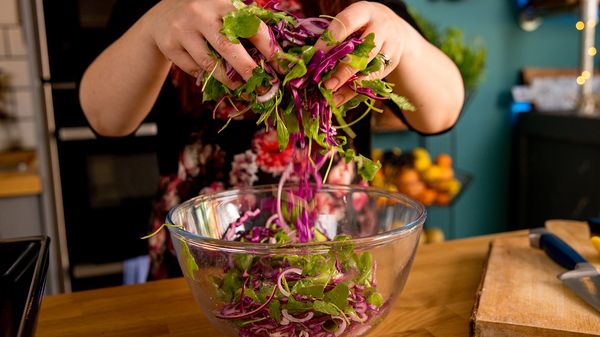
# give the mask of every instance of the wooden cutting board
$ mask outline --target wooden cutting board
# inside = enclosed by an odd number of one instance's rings
[[[471,319],[471,336],[484,337],[498,337],[539,336],[565,337],[600,336],[600,313],[577,296],[558,279],[557,275],[567,270],[554,263],[542,250],[531,248],[526,234],[512,237],[500,238],[491,241],[489,256],[476,299]],[[600,257],[590,242],[588,226],[582,222],[559,220],[554,220],[546,222],[546,228],[568,243],[597,268],[600,267]]]

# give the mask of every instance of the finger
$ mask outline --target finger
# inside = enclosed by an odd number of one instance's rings
[[[204,71],[194,60],[186,50],[181,47],[181,48],[171,50],[168,54],[164,54],[170,61],[182,70],[191,76],[196,77]]]
[[[223,61],[218,61],[215,57],[211,55],[207,44],[200,34],[189,34],[182,39],[182,45],[185,50],[191,57],[196,64],[200,67],[202,71],[210,73],[217,80],[225,85],[230,89],[234,89],[241,85],[240,81],[227,75],[226,69]],[[198,74],[191,74],[197,78]]]
[[[335,71],[329,79],[324,84],[326,88],[334,91],[346,84],[360,69],[358,69],[347,63],[349,56],[347,56],[345,61],[344,59],[339,63]],[[368,59],[367,63],[374,59],[377,55],[382,49],[383,41],[381,37],[384,34],[375,34],[372,29],[366,29],[361,37],[363,41],[368,34],[373,33],[374,37],[374,41],[375,47],[370,50],[368,54]]]
[[[352,84],[348,83],[340,88],[334,92],[333,101],[336,106],[339,106],[347,102],[355,96],[356,96],[356,92],[353,88]],[[364,80],[368,80],[381,79],[391,72],[385,68],[381,68],[379,71],[370,73],[369,75],[364,76],[359,76],[355,81],[359,83]]]
[[[333,99],[333,103],[337,106],[343,105],[343,104],[347,102],[355,96],[356,96],[356,92],[349,86],[348,85],[341,87],[339,90],[334,93]]]
[[[368,24],[371,19],[369,12],[365,7],[371,5],[366,2],[359,2],[361,3],[356,3],[349,6],[338,14],[331,22],[327,29],[335,41],[340,42],[345,40],[350,35],[355,32],[360,30]],[[333,47],[333,45],[329,45],[320,38],[315,45],[316,48],[321,50],[328,51]]]
[[[261,22],[258,29],[256,34],[248,39],[261,53],[269,62],[280,74],[284,72],[280,65],[277,61],[275,57],[276,53],[282,50],[269,27],[263,22]]]
[[[210,44],[225,60],[227,60],[243,79],[247,81],[252,76],[253,70],[257,67],[256,63],[241,44],[234,44],[224,35],[220,33],[220,25],[218,28],[212,27],[206,29],[208,33],[203,35]]]

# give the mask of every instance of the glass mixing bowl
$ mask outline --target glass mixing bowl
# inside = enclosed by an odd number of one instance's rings
[[[384,319],[401,292],[408,276],[426,216],[426,209],[419,203],[403,195],[371,187],[323,185],[311,201],[294,203],[311,211],[321,235],[314,235],[314,241],[306,243],[280,243],[237,241],[230,240],[243,232],[250,233],[246,239],[272,225],[273,215],[277,213],[278,185],[270,185],[203,195],[191,199],[172,209],[167,216],[167,223],[182,271],[195,299],[208,319],[227,336],[305,337],[361,336],[366,334]],[[301,213],[283,201],[282,215],[292,219]],[[290,200],[290,192],[299,187],[287,184],[283,189],[281,200]]]

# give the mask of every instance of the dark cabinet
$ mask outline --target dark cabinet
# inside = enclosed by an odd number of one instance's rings
[[[512,181],[512,192],[511,208],[512,222],[516,228],[530,228],[543,226],[546,220],[559,218],[581,220],[600,215],[600,119],[579,117],[571,114],[558,115],[534,113],[521,114],[516,122],[515,129]]]

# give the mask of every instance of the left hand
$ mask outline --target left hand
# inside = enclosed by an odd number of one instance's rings
[[[361,39],[370,33],[374,33],[374,40],[375,46],[369,54],[369,62],[379,54],[381,54],[390,61],[378,71],[371,73],[367,76],[359,76],[358,80],[383,78],[392,72],[398,65],[407,43],[407,28],[409,24],[400,17],[393,11],[383,4],[365,1],[361,1],[352,4],[338,14],[328,28],[336,42],[343,41],[354,32],[361,32]],[[334,73],[324,84],[326,88],[334,91],[334,104],[341,105],[356,95],[347,82],[358,70],[345,63],[340,63]],[[319,39],[315,48],[327,51],[333,47]]]

